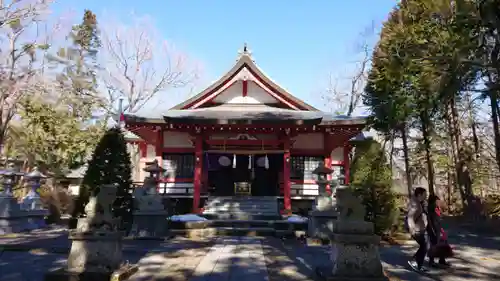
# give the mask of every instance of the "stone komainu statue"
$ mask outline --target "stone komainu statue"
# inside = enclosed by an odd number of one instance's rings
[[[365,209],[361,201],[358,197],[354,196],[351,189],[347,188],[336,188],[336,204],[339,214],[338,216],[340,220],[349,220],[364,221],[365,213]]]
[[[145,211],[164,210],[164,207],[162,197],[156,192],[157,183],[156,179],[152,177],[148,177],[144,180],[144,184],[142,188],[137,188],[134,192],[134,202],[138,210]]]
[[[99,230],[115,230],[116,223],[113,217],[112,209],[112,205],[116,197],[117,185],[104,185],[100,187],[98,194],[90,198],[89,202],[85,207],[85,212],[87,216],[84,224],[78,228],[82,231]]]

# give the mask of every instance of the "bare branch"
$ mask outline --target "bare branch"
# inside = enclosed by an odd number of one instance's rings
[[[10,123],[16,114],[20,101],[29,91],[31,81],[39,69],[40,64],[37,65],[36,54],[46,49],[46,38],[41,37],[38,30],[38,24],[49,11],[49,6],[52,1],[41,0],[12,1],[8,4],[0,3],[0,105],[1,109],[0,116],[0,146],[4,142]]]
[[[359,55],[360,56],[358,61],[354,63],[354,69],[352,73],[349,77],[345,78],[336,77],[330,73],[329,78],[329,83],[324,98],[327,103],[327,106],[331,107],[336,113],[351,116],[355,110],[359,107],[367,78],[368,73],[368,69],[371,63],[372,48],[367,38],[369,34],[373,34],[373,26],[361,34],[361,43],[357,46],[360,50]]]
[[[103,57],[104,83],[107,89],[108,106],[105,110],[112,115],[114,105],[121,96],[125,99],[124,110],[133,113],[139,110],[154,97],[171,89],[188,86],[198,78],[198,72],[196,68],[189,64],[185,56],[175,51],[173,47],[161,38],[153,25],[145,18],[135,18],[132,25],[127,25],[123,23],[104,23],[102,32],[104,51]]]

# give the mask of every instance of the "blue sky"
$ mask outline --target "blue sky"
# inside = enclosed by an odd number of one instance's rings
[[[393,0],[305,1],[265,0],[241,1],[217,0],[206,1],[198,0],[173,1],[169,0],[144,0],[140,1],[124,0],[62,0],[53,7],[56,13],[73,10],[78,17],[74,22],[78,22],[84,9],[91,9],[99,16],[105,12],[126,20],[131,13],[149,16],[166,39],[174,44],[185,53],[200,62],[203,67],[201,86],[202,88],[222,75],[234,64],[239,49],[247,42],[259,67],[274,80],[296,96],[315,106],[324,109],[321,94],[327,85],[329,72],[341,78],[347,78],[358,53],[356,46],[360,39],[360,34],[374,23],[378,28],[397,1]],[[368,40],[376,42],[376,34]],[[168,104],[165,109],[173,105]]]

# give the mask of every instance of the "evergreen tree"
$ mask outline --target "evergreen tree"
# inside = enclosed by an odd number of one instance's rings
[[[376,233],[380,235],[389,230],[395,221],[398,215],[396,197],[392,189],[392,182],[391,171],[384,152],[381,145],[375,141],[366,141],[357,145],[352,164],[351,175],[351,186],[361,198],[366,210],[366,220],[374,223]]]
[[[95,113],[100,107],[100,99],[96,98],[98,94],[96,78],[97,67],[96,58],[97,51],[100,46],[98,34],[96,16],[90,11],[86,10],[81,23],[74,26],[68,36],[68,46],[60,48],[56,55],[48,51],[44,54],[56,71],[54,77],[46,76],[41,84],[33,91],[29,91],[19,99],[18,113],[20,120],[13,129],[15,137],[10,138],[21,157],[30,158],[29,166],[37,165],[42,168],[57,176],[64,176],[70,171],[84,165],[90,152],[90,148],[94,148],[105,129],[101,124],[94,125],[92,121]]]
[[[131,176],[131,163],[130,156],[127,150],[126,142],[120,128],[115,127],[108,130],[99,142],[94,151],[92,158],[88,163],[88,167],[82,182],[73,217],[76,218],[84,214],[84,205],[88,202],[90,196],[98,193],[100,186],[108,184],[117,184],[117,198],[113,205],[113,211],[115,216],[121,219],[122,222],[127,221],[131,208],[130,204],[131,200],[131,196],[129,192],[132,183]],[[121,225],[123,230],[124,224]]]

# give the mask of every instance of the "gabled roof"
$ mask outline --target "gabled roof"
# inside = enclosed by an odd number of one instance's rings
[[[298,110],[315,111],[319,110],[295,97],[272,80],[260,70],[251,57],[251,53],[245,45],[236,64],[223,76],[204,90],[195,96],[173,107],[172,109],[182,110],[183,109],[193,109],[199,107],[204,100],[208,99],[212,95],[216,96],[218,95],[217,91],[227,85],[238,74],[245,69],[267,88],[272,92],[270,94],[286,104],[293,105],[290,107]]]

